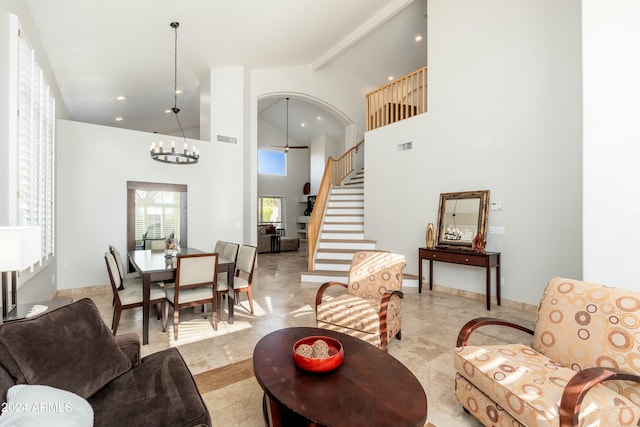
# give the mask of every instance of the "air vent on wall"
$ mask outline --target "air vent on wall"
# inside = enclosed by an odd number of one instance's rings
[[[220,142],[235,144],[237,144],[237,138],[228,136],[220,135],[218,133],[217,137],[217,141]]]
[[[412,148],[412,142],[406,142],[408,143],[398,144],[398,152],[403,151],[411,150]]]

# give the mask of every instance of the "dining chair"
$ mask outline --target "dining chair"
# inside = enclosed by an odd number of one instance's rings
[[[204,253],[202,254],[178,255],[177,260],[176,279],[173,287],[165,287],[166,299],[173,307],[174,319],[173,323],[174,333],[174,340],[178,340],[179,313],[181,308],[195,306],[204,305],[204,317],[207,317],[206,305],[211,302],[213,314],[213,329],[217,330],[218,315],[216,311],[216,297],[218,266],[218,253]]]
[[[151,240],[150,243],[150,249],[153,251],[160,251],[165,249],[165,244],[164,240],[160,239],[156,239],[158,240]]]
[[[240,245],[236,243],[228,242],[223,242],[223,247],[221,252],[218,252],[220,257],[234,262],[235,263],[237,259],[238,250]],[[221,272],[223,273],[218,273],[218,283],[222,279],[227,280],[229,273],[225,272]]]
[[[214,248],[214,253],[222,254],[226,245],[227,242],[220,240],[218,240]]]
[[[236,305],[239,301],[239,292],[247,293],[250,309],[250,313],[254,314],[252,292],[252,283],[257,251],[257,246],[243,245],[239,247],[237,256],[234,283],[233,289],[236,297]],[[220,303],[220,297],[228,293],[229,289],[228,281],[226,275],[220,275],[224,277],[218,277],[217,297],[218,305],[218,310],[221,306]]]
[[[403,255],[377,251],[360,251],[353,255],[348,276],[348,284],[334,281],[326,282],[318,289],[315,302],[317,327],[341,332],[361,339],[387,351],[389,341],[395,336],[400,340],[402,323],[401,308],[403,272],[406,262]],[[332,286],[343,287],[347,292],[331,298],[325,298],[325,291]]]
[[[223,250],[222,253],[219,253],[221,258],[224,258],[235,262],[239,249],[240,244],[229,242],[225,242],[225,245]]]
[[[130,283],[136,282],[142,283],[142,277],[139,272],[136,271],[128,273],[125,271],[123,260],[120,253],[113,245],[109,245],[109,251],[113,256],[115,260],[120,277],[121,283],[121,289],[126,288],[127,284]]]
[[[114,297],[114,312],[111,327],[114,335],[116,335],[122,311],[124,310],[143,306],[143,290],[142,283],[138,284],[134,283],[124,288],[121,288],[122,283],[118,271],[116,260],[111,253],[105,252],[104,256],[109,277]],[[166,304],[165,291],[156,283],[151,283],[150,292],[150,304],[159,304],[163,330],[166,331]]]

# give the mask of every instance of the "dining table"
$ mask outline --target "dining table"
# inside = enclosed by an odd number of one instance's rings
[[[133,250],[128,252],[129,265],[142,276],[143,290],[143,345],[148,344],[149,328],[150,296],[151,283],[161,281],[175,281],[176,277],[177,263],[177,258],[181,255],[206,253],[204,251],[194,248],[181,248],[180,253],[175,256],[167,256],[164,251],[142,250]],[[235,261],[223,258],[218,256],[218,273],[222,273],[227,272],[228,278],[229,291],[227,296],[228,304],[228,320],[229,324],[234,324],[234,314],[235,294],[233,290],[235,267]]]

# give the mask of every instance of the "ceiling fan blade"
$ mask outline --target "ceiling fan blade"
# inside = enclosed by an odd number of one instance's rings
[[[289,149],[307,149],[310,147],[306,146],[288,146]]]

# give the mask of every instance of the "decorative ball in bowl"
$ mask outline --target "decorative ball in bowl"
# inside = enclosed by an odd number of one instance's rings
[[[324,336],[308,336],[297,341],[293,347],[293,355],[294,363],[301,369],[312,372],[327,372],[337,368],[342,363],[344,356],[344,351],[341,343],[336,339]]]

